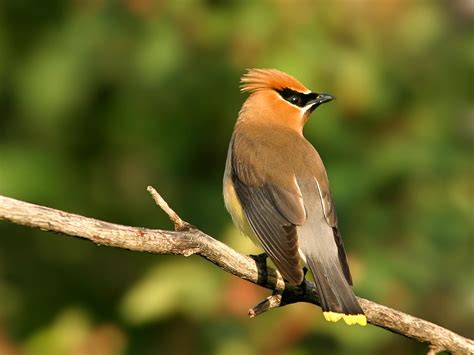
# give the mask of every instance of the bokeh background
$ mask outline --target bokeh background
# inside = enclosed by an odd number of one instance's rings
[[[8,0],[0,2],[0,194],[121,224],[171,229],[169,221],[150,199],[145,186],[154,185],[183,218],[243,252],[253,252],[247,241],[239,236],[225,210],[220,191],[227,146],[238,111],[246,96],[239,94],[238,79],[247,67],[274,67],[295,75],[312,89],[332,93],[337,100],[318,109],[305,129],[306,136],[318,148],[326,164],[358,295],[443,325],[470,338],[474,335],[473,198],[474,182],[473,32],[474,6],[471,0],[433,1],[398,0],[254,1],[50,0],[41,2]],[[269,292],[230,276],[198,257],[156,256],[97,246],[89,242],[28,229],[0,221],[0,355],[230,354],[425,354],[426,346],[375,327],[353,327],[325,322],[318,307],[300,304],[274,310],[250,321],[246,311]]]

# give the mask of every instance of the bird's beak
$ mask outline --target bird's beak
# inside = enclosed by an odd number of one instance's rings
[[[331,96],[333,95],[323,93],[317,94],[318,95],[314,101],[314,103],[318,104],[319,105],[324,103],[329,102],[335,99],[335,97]]]
[[[310,106],[309,111],[310,112],[311,112],[321,105],[321,104],[329,102],[335,99],[332,95],[323,93],[318,93],[315,99],[311,100],[307,105]]]

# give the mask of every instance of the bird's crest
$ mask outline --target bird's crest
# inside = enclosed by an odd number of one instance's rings
[[[275,90],[282,90],[286,88],[305,93],[310,91],[307,88],[291,75],[285,73],[275,69],[248,69],[241,79],[241,92],[253,92],[266,89]]]

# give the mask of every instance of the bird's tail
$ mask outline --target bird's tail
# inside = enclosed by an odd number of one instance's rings
[[[367,322],[363,311],[359,304],[351,286],[350,286],[340,267],[337,263],[329,263],[319,262],[312,258],[307,258],[308,265],[313,275],[318,294],[319,295],[324,316],[326,320],[336,322],[342,318],[349,325],[357,324],[365,326]]]

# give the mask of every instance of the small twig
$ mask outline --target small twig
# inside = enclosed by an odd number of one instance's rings
[[[250,309],[249,310],[249,314],[250,318],[253,318],[269,310],[270,309],[280,307],[282,299],[282,294],[278,293],[274,293],[270,296],[269,296],[261,302],[256,305]]]
[[[252,318],[262,314],[271,309],[281,307],[295,303],[302,302],[306,302],[320,305],[320,300],[314,283],[306,279],[299,285],[293,285],[285,284],[279,288],[275,287],[271,296],[268,297],[249,310],[249,316]]]
[[[151,186],[147,186],[147,190],[151,195],[156,204],[167,214],[169,218],[174,224],[175,231],[186,231],[191,229],[195,229],[195,227],[181,219],[178,214],[174,211],[156,190],[156,189]]]

